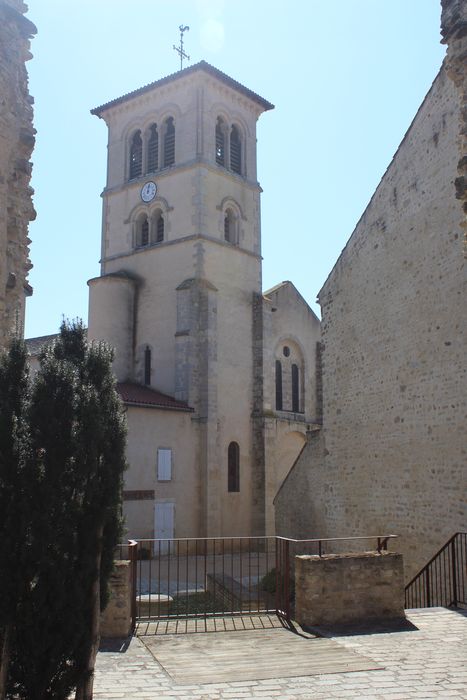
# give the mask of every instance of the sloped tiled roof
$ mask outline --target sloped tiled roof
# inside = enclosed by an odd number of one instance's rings
[[[128,406],[151,407],[172,410],[193,412],[193,410],[187,403],[177,400],[172,397],[145,386],[128,382],[117,383],[117,389],[123,402]]]
[[[213,76],[244,95],[261,106],[265,111],[274,109],[274,105],[218,69],[203,60],[202,61],[167,76],[97,107],[91,110],[91,114],[99,116],[108,109],[144,93],[197,71],[201,70]]]
[[[32,356],[37,356],[40,352],[43,346],[49,345],[57,339],[59,335],[58,333],[55,334],[47,335],[33,338],[25,339],[25,342],[28,353]]]

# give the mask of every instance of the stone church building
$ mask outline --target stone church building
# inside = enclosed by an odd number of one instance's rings
[[[114,368],[128,416],[128,469],[125,479],[124,508],[129,536],[141,538],[262,535],[276,532],[273,499],[311,431],[317,429],[320,416],[316,370],[320,322],[291,282],[284,282],[262,294],[260,200],[256,155],[256,121],[274,105],[203,61],[92,110],[108,127],[107,181],[104,189],[100,276],[89,281],[89,340],[107,340],[117,351]]]
[[[466,431],[467,405],[466,339],[467,127],[467,1],[442,0],[442,34],[448,53],[429,91],[348,242],[319,293],[322,325],[290,281],[262,293],[261,268],[260,189],[256,165],[256,121],[274,105],[203,61],[92,110],[108,127],[108,175],[104,190],[100,277],[90,280],[89,339],[107,340],[116,348],[115,371],[128,417],[128,461],[124,497],[128,534],[133,537],[188,537],[278,534],[298,538],[398,534],[397,548],[404,553],[406,578],[410,578],[457,531],[467,529]],[[32,356],[51,337],[29,340]]]

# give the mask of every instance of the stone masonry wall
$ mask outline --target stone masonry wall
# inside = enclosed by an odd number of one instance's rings
[[[462,240],[462,208],[455,194],[461,151],[461,107],[458,92],[443,65],[416,117],[319,296],[322,309],[323,432],[322,458],[311,446],[303,452],[293,474],[279,496],[280,530],[290,536],[306,531],[307,536],[333,536],[399,534],[398,547],[404,555],[406,577],[411,578],[455,531],[465,529],[467,518],[466,442],[465,438],[467,382],[465,357],[467,317],[465,263]],[[294,499],[308,500],[308,507],[301,508],[302,518],[294,510]]]
[[[28,256],[29,252],[28,223],[35,215],[31,197],[33,192],[29,185],[31,170],[30,157],[35,141],[32,123],[33,114],[32,105],[33,101],[28,91],[28,81],[25,62],[31,58],[29,37],[37,32],[35,26],[22,15],[28,8],[21,0],[0,0],[0,349],[5,346],[11,335],[23,335],[25,296],[32,292],[27,282],[27,274],[31,266]]]
[[[122,638],[127,637],[131,630],[131,569],[130,562],[126,560],[114,561],[114,570],[111,575],[110,580],[110,599],[108,605],[101,615],[100,632],[102,638]]]
[[[455,181],[456,196],[462,204],[460,211],[460,224],[464,231],[464,253],[467,257],[467,68],[467,3],[463,0],[442,0],[442,12],[441,23],[442,43],[447,44],[446,70],[458,90],[460,107],[459,116],[458,144],[459,158],[457,170],[458,176]]]
[[[384,621],[404,618],[404,581],[402,556],[394,553],[385,553],[379,554],[369,552],[361,554],[312,556],[296,556],[295,562],[296,608],[294,613],[299,624],[311,626],[362,623],[370,621]]]

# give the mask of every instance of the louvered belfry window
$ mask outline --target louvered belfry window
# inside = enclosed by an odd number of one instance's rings
[[[142,176],[142,163],[143,147],[142,143],[141,132],[137,131],[134,135],[131,142],[130,151],[130,159],[129,178],[132,179]]]
[[[156,229],[156,242],[159,243],[163,241],[164,239],[164,219],[162,215],[161,214],[157,220]]]
[[[158,169],[159,153],[159,147],[157,125],[153,124],[150,129],[147,150],[147,172],[150,173],[154,172]]]
[[[173,117],[169,117],[166,121],[165,125],[164,146],[164,167],[168,167],[174,164],[175,160],[175,129]]]
[[[216,147],[216,163],[222,166],[225,166],[225,138],[222,120],[218,118],[216,125],[215,135]]]
[[[230,169],[234,172],[241,174],[241,146],[240,135],[237,127],[233,126],[231,131],[230,140]]]

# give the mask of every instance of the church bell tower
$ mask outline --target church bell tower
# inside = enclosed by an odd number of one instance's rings
[[[256,122],[261,114],[273,105],[204,61],[91,110],[108,125],[108,173],[104,192],[100,276],[90,281],[89,338],[106,340],[116,348],[114,368],[118,381],[143,386],[174,398],[192,409],[192,447],[200,483],[195,496],[201,505],[199,535],[246,534],[257,529],[252,492],[255,459],[251,420],[255,379],[253,324],[253,300],[261,291],[260,189],[256,166]],[[223,468],[233,443],[238,451],[241,499],[229,498]]]

